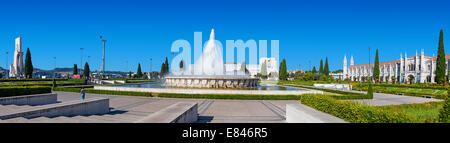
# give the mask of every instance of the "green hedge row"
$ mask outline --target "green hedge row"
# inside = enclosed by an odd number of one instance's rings
[[[255,95],[235,94],[184,94],[164,93],[158,93],[157,97],[176,98],[193,98],[212,99],[226,99],[245,100],[298,100],[300,99],[302,95]]]
[[[325,95],[320,95],[303,95],[301,99],[301,103],[303,104],[332,115],[353,123],[409,123],[414,121],[414,118],[405,114],[402,112],[394,112],[376,108],[369,106],[349,101],[341,101]]]
[[[252,95],[230,94],[183,94],[163,93],[155,93],[154,95],[159,97],[174,98],[192,98],[213,99],[234,99],[239,100],[237,99],[244,100],[299,100],[301,97],[301,95]],[[139,92],[121,91],[101,90],[97,90],[90,88],[85,88],[86,93],[101,94],[120,95],[141,96],[152,96],[152,93],[144,92]],[[55,91],[74,92],[80,92],[82,88],[76,87],[56,87],[52,89]]]
[[[6,79],[0,79],[0,82],[6,82],[21,81],[51,81],[54,79],[21,79],[10,78]],[[56,79],[54,80],[61,81],[66,81],[70,79],[64,79],[58,78],[60,79]]]
[[[138,96],[151,96],[151,93],[143,92],[136,92],[124,91],[120,91],[102,90],[98,90],[90,88],[85,88],[85,92],[87,93],[98,94],[118,95]],[[77,87],[54,87],[53,90],[54,91],[74,92],[78,92],[77,93],[81,92],[81,88]]]
[[[9,86],[7,87],[0,87],[0,97],[5,97],[16,96],[25,95],[38,94],[47,93],[51,93],[51,87],[32,86]]]
[[[368,94],[358,93],[350,92],[346,91],[336,90],[321,88],[307,86],[299,85],[294,86],[297,87],[306,88],[308,89],[319,90],[332,93],[341,94],[341,96],[335,95],[327,95],[336,99],[343,100],[347,100],[364,99],[373,99],[373,96],[367,95]],[[293,85],[288,85],[291,86]]]

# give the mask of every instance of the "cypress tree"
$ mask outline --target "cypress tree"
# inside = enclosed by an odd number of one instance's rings
[[[287,70],[286,61],[284,58],[283,60],[280,64],[279,75],[279,79],[282,80],[287,80]]]
[[[141,78],[143,75],[141,69],[140,62],[138,65],[136,76],[139,78]]]
[[[376,49],[375,63],[373,71],[373,77],[376,83],[377,83],[381,80],[379,79],[380,77],[380,71],[379,62],[378,49]]]
[[[323,71],[326,76],[328,76],[330,72],[329,69],[328,63],[328,59],[326,58],[324,69],[323,70],[325,71]]]
[[[162,63],[160,73],[161,76],[164,75],[165,71],[165,63]]]
[[[320,61],[319,74],[323,74],[324,73],[323,66],[323,60],[321,59]]]
[[[373,91],[371,82],[369,82],[368,88],[367,95],[369,98],[369,99],[373,99]]]
[[[168,59],[166,56],[165,63],[165,73],[169,73],[169,66]]]
[[[265,60],[263,64],[262,62],[261,71],[261,75],[266,76],[267,76],[267,66]]]
[[[77,65],[78,64],[74,64],[73,71],[73,75],[77,75],[78,74]]]
[[[315,66],[314,66],[312,70],[313,75],[314,74],[317,73]]]
[[[89,64],[86,62],[84,67],[83,76],[87,78],[88,76],[89,78],[90,72]]]
[[[180,66],[180,70],[182,70],[184,67],[184,62],[185,61],[181,60],[179,66]]]
[[[32,78],[33,68],[31,57],[31,54],[29,48],[27,48],[27,51],[25,59],[25,68],[24,66],[25,73],[25,77],[28,78]]]
[[[439,40],[438,53],[436,63],[436,80],[438,84],[445,84],[446,80],[446,72],[445,74],[446,68],[445,53],[443,41],[443,31],[441,28],[440,33]]]

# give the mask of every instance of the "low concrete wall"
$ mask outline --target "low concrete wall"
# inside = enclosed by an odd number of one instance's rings
[[[348,91],[351,90],[352,86],[351,88],[351,85],[347,84],[314,84],[314,87],[325,88],[340,90]]]
[[[328,114],[322,112],[301,104],[286,104],[286,121],[289,123],[345,123],[345,121],[341,119]]]
[[[197,121],[198,119],[198,107],[197,103],[178,102],[178,103],[172,105],[159,111],[149,115],[146,117],[142,119],[135,122],[136,123],[192,123]]]
[[[43,94],[39,94],[29,95],[20,96],[6,97],[0,98],[0,104],[5,105],[11,104],[18,105],[32,105],[30,106],[38,105],[42,105],[56,103],[57,101],[57,94],[55,93],[47,93]]]
[[[236,90],[214,89],[205,89],[177,88],[146,88],[126,87],[104,86],[94,86],[94,89],[103,90],[125,91],[143,92],[158,93],[168,93],[189,94],[241,94],[252,95],[250,94],[257,95],[290,95],[311,94],[323,94],[323,91],[313,90],[280,90]]]
[[[105,98],[88,98],[83,101],[81,100],[76,100],[60,103],[45,105],[28,108],[27,109],[4,112],[0,113],[0,119],[4,120],[7,119],[21,117],[28,118],[43,117],[41,116],[48,117],[63,116],[86,115],[100,114],[104,114],[109,112],[109,99]]]

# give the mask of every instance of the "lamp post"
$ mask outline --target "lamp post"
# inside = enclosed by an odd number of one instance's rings
[[[102,38],[103,45],[103,49],[102,64],[102,77],[106,76],[105,75],[105,47],[106,39],[105,41],[101,35],[100,38],[101,40]]]
[[[370,49],[371,49],[369,45],[368,49],[369,55],[369,60],[368,58],[369,61],[368,68],[369,66],[368,71],[368,78],[370,84],[372,81],[370,75],[370,69],[371,71],[370,62]]]
[[[5,78],[8,78],[9,74],[8,72],[7,74],[8,68],[8,54],[10,53],[6,52],[6,63],[5,70],[6,68],[5,74]]]
[[[152,78],[152,74],[151,76],[152,72],[152,58],[150,58],[150,72],[149,70],[150,80]]]
[[[79,74],[81,77],[82,67],[82,50],[85,48],[80,48],[80,69]]]
[[[54,58],[54,70],[56,70],[56,57],[52,57]],[[54,75],[53,77],[55,80],[56,76],[56,72],[54,72]]]

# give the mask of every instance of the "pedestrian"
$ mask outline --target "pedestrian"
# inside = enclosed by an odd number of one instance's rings
[[[85,98],[85,90],[82,86],[81,93],[81,97],[83,101]]]

